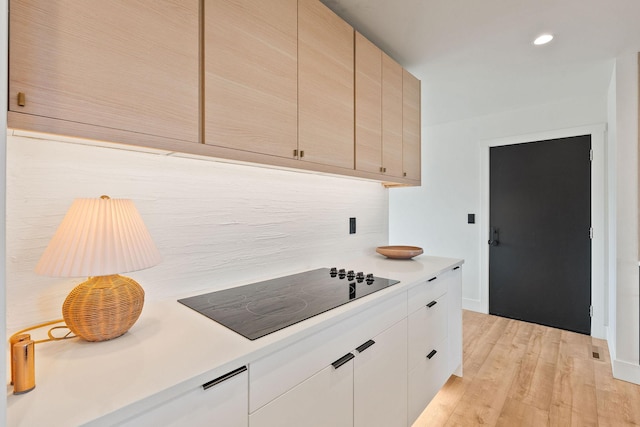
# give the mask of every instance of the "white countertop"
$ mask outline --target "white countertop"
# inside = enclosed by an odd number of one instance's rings
[[[251,341],[173,300],[147,303],[137,323],[123,336],[110,341],[92,343],[75,339],[37,344],[35,352],[36,368],[36,389],[24,395],[12,395],[12,387],[8,386],[7,412],[8,426],[36,426],[109,425],[162,402],[294,342],[311,333],[329,326],[409,287],[463,263],[460,259],[420,256],[410,260],[390,260],[378,255],[342,263],[353,270],[372,272],[377,276],[400,280],[397,284],[256,340]]]

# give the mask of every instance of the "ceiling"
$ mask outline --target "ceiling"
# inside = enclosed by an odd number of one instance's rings
[[[321,0],[329,7],[420,79],[423,87],[423,119],[427,126],[582,96],[605,95],[608,88],[615,57],[622,54],[640,51],[640,0]],[[555,39],[546,46],[533,46],[532,39],[544,32],[554,33]]]

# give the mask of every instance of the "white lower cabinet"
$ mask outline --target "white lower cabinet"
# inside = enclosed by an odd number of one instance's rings
[[[353,426],[358,427],[405,427],[407,422],[407,318],[402,320],[357,348],[355,352],[354,367],[354,419]]]
[[[448,291],[448,324],[449,364],[448,371],[453,373],[458,376],[462,376],[463,335],[462,324],[462,293],[461,289],[462,275],[462,268],[458,266],[453,269],[448,275],[447,279]]]
[[[403,291],[374,306],[250,364],[250,427],[289,426],[334,426],[401,427],[406,425],[407,361],[407,325],[406,314],[407,294]],[[342,379],[349,383],[349,395],[345,397]],[[344,414],[348,415],[346,424],[341,424]]]
[[[195,388],[173,399],[125,421],[117,425],[121,427],[138,427],[153,426],[180,427],[184,426],[197,427],[214,426],[219,427],[248,427],[248,378],[246,366],[238,369]]]
[[[337,368],[330,365],[279,397],[275,399],[249,416],[250,427],[297,427],[301,426],[310,427],[351,427],[353,422],[353,361],[350,360]]]
[[[118,425],[123,426],[161,426],[274,427],[402,427],[412,425],[452,373],[461,374],[462,352],[461,291],[461,269],[457,267],[418,284],[332,326],[320,330],[250,363],[248,370],[244,367],[196,388]]]
[[[447,306],[447,294],[443,294],[436,299],[430,301],[422,308],[409,315],[408,320],[408,369],[410,370],[417,366],[434,347],[437,344],[447,338],[448,332],[447,323],[448,319]]]
[[[364,427],[402,427],[413,424],[452,373],[459,373],[462,359],[461,298],[461,269],[455,268],[430,278],[377,305],[250,364],[249,427],[345,426]]]
[[[405,427],[407,422],[407,340],[407,318],[401,320],[381,333],[364,342],[355,349],[341,357],[328,366],[267,404],[250,415],[250,427],[327,427],[353,426],[360,427]]]
[[[408,376],[408,425],[410,425],[417,419],[449,377],[451,372],[447,370],[448,359],[448,349],[447,338],[433,347],[414,368],[409,371]]]
[[[452,373],[461,374],[462,352],[461,291],[461,270],[458,266],[408,290],[408,425],[412,424],[420,415]]]

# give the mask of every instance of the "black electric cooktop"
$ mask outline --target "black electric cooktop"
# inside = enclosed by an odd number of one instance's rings
[[[323,268],[301,273],[177,300],[181,303],[251,340],[259,338],[362,297],[398,283],[400,281],[376,277],[371,274],[336,268]]]

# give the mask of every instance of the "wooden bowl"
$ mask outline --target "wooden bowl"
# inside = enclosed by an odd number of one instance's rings
[[[376,248],[376,252],[377,252],[391,259],[410,259],[423,253],[423,249],[419,247],[411,246],[382,246]]]

